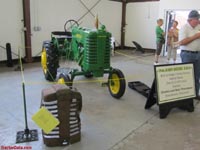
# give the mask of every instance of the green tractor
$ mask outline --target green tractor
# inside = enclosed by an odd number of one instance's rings
[[[74,20],[68,20],[64,26],[65,31],[56,31],[51,33],[51,41],[44,41],[42,50],[41,59],[41,63],[45,78],[50,81],[54,81],[57,79],[57,82],[65,84],[71,87],[73,84],[74,77],[83,75],[88,78],[95,77],[102,77],[106,74],[108,74],[108,81],[107,83],[110,94],[115,98],[119,99],[124,94],[126,86],[125,78],[123,74],[119,69],[113,68],[110,65],[111,41],[111,33],[107,32],[103,24],[99,29],[91,29],[79,27],[78,23]],[[67,73],[62,73],[57,77],[57,70],[59,67],[59,58],[64,55],[68,60],[76,61],[80,67],[80,70],[76,69],[72,69]]]

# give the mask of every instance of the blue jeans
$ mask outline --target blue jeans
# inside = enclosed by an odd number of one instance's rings
[[[199,86],[200,72],[200,52],[196,53],[192,53],[181,51],[181,54],[180,55],[183,63],[192,62],[194,63],[195,79],[196,93],[198,96],[199,94],[199,90],[200,84]]]

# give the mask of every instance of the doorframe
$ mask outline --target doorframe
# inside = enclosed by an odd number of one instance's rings
[[[181,11],[182,12],[185,13],[186,17],[185,15],[185,19],[187,19],[187,17],[188,13],[193,9],[166,9],[164,12],[164,21],[165,19],[164,26],[164,32],[167,33],[167,30],[169,25],[167,22],[168,22],[167,19],[168,19],[167,17],[167,13],[169,12],[173,12],[175,13],[175,20],[177,20],[179,24],[178,26],[179,30],[181,28],[180,24],[181,26],[181,22],[184,22],[184,24],[188,21],[187,20],[183,21],[183,19],[180,20],[182,21],[178,20],[181,18],[177,19],[176,17],[178,16],[177,14],[178,12],[180,16]],[[166,45],[167,40],[166,40],[164,45],[164,47],[161,54],[162,56],[166,56],[167,54],[167,43]],[[165,35],[165,39],[168,39],[167,38],[167,34]],[[199,11],[200,13],[200,10],[198,10]]]
[[[164,15],[165,13],[164,21],[165,19],[164,23],[165,21],[164,26],[165,37],[166,41],[165,39],[164,49],[162,53],[162,56],[166,56],[167,54],[167,41],[168,31],[170,27],[169,26],[170,21],[169,18],[169,14],[174,13],[174,15],[172,20],[176,18],[176,14],[175,10],[169,9],[171,10],[165,10],[165,11]]]

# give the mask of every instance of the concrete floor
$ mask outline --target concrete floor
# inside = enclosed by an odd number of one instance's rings
[[[86,79],[83,77],[79,77],[75,78],[74,85],[81,93],[83,98],[83,108],[81,114],[81,141],[70,146],[58,147],[46,147],[43,143],[41,131],[35,123],[30,118],[39,110],[41,97],[41,90],[45,88],[50,87],[53,83],[47,82],[44,78],[40,63],[24,64],[24,75],[26,87],[27,112],[29,129],[37,129],[39,133],[39,141],[16,144],[16,132],[24,130],[24,115],[23,106],[22,83],[21,73],[18,71],[14,71],[14,68],[8,68],[1,65],[0,74],[0,81],[1,85],[0,89],[0,102],[1,106],[0,113],[0,146],[31,146],[33,150],[162,150],[199,150],[200,144],[200,106],[198,101],[194,100],[195,109],[192,113],[178,109],[172,109],[166,119],[160,119],[158,106],[154,105],[151,109],[147,110],[144,109],[146,98],[134,91],[128,87],[128,82],[133,81],[140,81],[150,86],[151,86],[154,77],[153,66],[154,55],[150,53],[141,54],[137,52],[135,54],[131,51],[117,51],[114,57],[112,57],[112,66],[122,70],[126,78],[127,83],[125,95],[119,100],[112,98],[107,87],[101,85],[102,81],[107,81],[107,76],[100,79]],[[161,63],[166,63],[166,57],[160,57]],[[74,65],[73,63],[67,62],[65,66]]]

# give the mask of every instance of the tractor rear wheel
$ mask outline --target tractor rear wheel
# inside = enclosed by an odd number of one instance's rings
[[[118,69],[113,69],[113,71],[109,74],[108,81],[108,86],[110,94],[115,98],[119,99],[122,95],[123,97],[124,91],[125,93],[126,83],[125,78],[122,72]]]
[[[58,81],[56,81],[60,84],[65,84],[70,87],[72,87],[73,83],[74,82],[70,79],[69,75],[65,74],[66,73],[61,73],[58,78]]]
[[[59,64],[58,60],[58,56],[57,52],[54,48],[52,43],[50,42],[44,42],[43,45],[41,57],[41,63],[44,75],[46,80],[53,81],[55,80],[57,73],[57,69],[59,65],[58,62]]]

